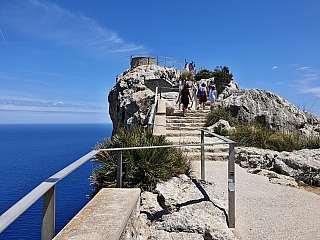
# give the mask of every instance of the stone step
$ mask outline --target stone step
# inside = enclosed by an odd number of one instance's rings
[[[199,135],[185,135],[171,136],[167,136],[166,134],[166,138],[171,141],[177,143],[200,143],[201,139],[201,136]],[[205,136],[204,138],[204,142],[207,143],[218,143],[223,141],[219,139],[214,137]]]
[[[200,127],[194,128],[196,127],[191,128],[185,127],[180,128],[180,127],[175,128],[173,127],[168,127],[167,125],[166,132],[166,136],[171,137],[175,137],[192,136],[197,137],[200,139],[202,129],[207,130],[209,129],[205,127]],[[211,134],[206,133],[204,134],[205,138],[216,138],[211,135]]]
[[[188,110],[187,112],[187,116],[197,117],[201,117],[205,118],[207,114],[211,112],[210,110]],[[182,108],[181,110],[175,110],[174,113],[166,117],[176,116],[174,117],[178,116],[182,116],[183,114]]]
[[[167,127],[166,132],[166,136],[169,137],[187,136],[194,136],[199,138],[197,139],[200,139],[201,133],[201,131],[196,129],[186,129],[182,128],[176,129],[178,128],[173,128]]]
[[[199,129],[200,129],[204,128],[203,123],[195,122],[177,122],[175,123],[171,123],[169,124],[171,125],[167,124],[166,123],[167,129],[170,129],[170,127],[184,127],[195,128],[195,127]]]
[[[195,122],[199,122],[203,124],[206,122],[206,119],[201,116],[199,117],[192,117],[189,116],[185,117],[170,117],[172,118],[166,117],[166,122],[169,126],[170,125],[173,123],[186,122],[191,122],[189,123]]]

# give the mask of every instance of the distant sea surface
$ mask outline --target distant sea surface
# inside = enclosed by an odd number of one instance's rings
[[[101,142],[105,138],[110,138],[112,131],[112,124],[41,124],[37,125],[29,124],[23,125],[8,124],[0,126],[0,214],[2,214],[13,205],[43,181],[92,150],[97,142]],[[97,168],[98,164],[89,161],[62,180],[56,186],[56,233],[60,231],[79,211],[89,200],[86,196],[92,193],[89,179],[93,169]],[[0,240],[37,239],[41,239],[41,225],[43,196],[30,208],[14,222],[4,231],[0,235]]]

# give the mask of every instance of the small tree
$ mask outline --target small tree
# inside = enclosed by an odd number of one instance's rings
[[[218,93],[220,94],[224,89],[226,84],[229,84],[233,79],[233,74],[231,74],[228,68],[229,67],[223,66],[218,67],[218,65],[214,70],[213,72],[206,69],[204,69],[200,71],[196,74],[194,78],[198,81],[202,79],[208,79],[214,77],[214,82],[216,86],[217,90]]]
[[[223,66],[225,67],[220,66],[220,67],[217,66],[214,70],[213,74],[212,74],[214,78],[214,81],[216,85],[218,93],[221,93],[223,90],[226,84],[229,84],[233,79],[233,74],[231,74],[228,68],[229,67]]]
[[[200,70],[194,77],[196,81],[198,81],[202,79],[208,79],[212,77],[213,77],[213,72],[206,69],[202,69],[204,70]]]

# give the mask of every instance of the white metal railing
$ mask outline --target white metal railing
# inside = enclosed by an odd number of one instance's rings
[[[201,138],[199,144],[178,144],[159,146],[130,147],[126,148],[115,148],[94,150],[88,153],[60,171],[50,177],[40,184],[34,189],[0,216],[0,233],[2,232],[13,222],[39,199],[44,196],[43,206],[42,221],[41,240],[47,240],[52,239],[55,235],[55,186],[58,182],[88,161],[101,151],[118,151],[117,183],[117,187],[122,187],[122,151],[126,150],[147,149],[177,147],[201,146],[201,179],[205,180],[205,154],[204,147],[208,145],[229,144],[228,179],[228,224],[230,228],[235,228],[235,184],[234,163],[234,159],[235,151],[234,153],[235,142],[224,137],[201,128]],[[206,133],[222,140],[222,142],[209,143],[205,143],[205,133]]]
[[[153,127],[154,120],[156,112],[157,105],[158,99],[158,87],[156,87],[155,94],[155,99],[153,105],[152,105],[149,119],[148,124],[149,125]]]
[[[55,185],[61,180],[75,170],[81,166],[99,152],[98,150],[93,150],[58,172],[47,179],[40,184],[19,201],[10,208],[4,213],[0,217],[0,233],[4,231],[7,227],[29,208],[39,199],[44,195],[43,207],[42,220],[42,224],[41,239],[45,240],[54,238],[55,232]]]

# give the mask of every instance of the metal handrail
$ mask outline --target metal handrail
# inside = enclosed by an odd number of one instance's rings
[[[173,58],[164,56],[151,55],[145,54],[133,54],[135,55],[131,55],[130,59],[137,57],[141,57],[152,58],[156,59],[156,62],[158,66],[171,67],[173,67],[179,69],[181,72],[184,68],[180,62]]]
[[[93,150],[66,167],[60,171],[50,177],[41,183],[24,197],[5,212],[0,216],[0,233],[4,231],[7,227],[29,208],[40,198],[44,195],[42,226],[41,239],[52,239],[55,234],[55,186],[58,182],[85,163],[98,153],[100,151]]]
[[[158,87],[156,87],[155,95],[155,99],[154,103],[151,108],[150,116],[149,118],[148,125],[153,125],[155,116],[155,111],[157,106],[158,98]]]
[[[229,144],[229,162],[228,169],[229,175],[228,180],[229,202],[229,228],[235,228],[235,208],[234,185],[234,150],[235,142],[224,137],[206,130],[202,129],[187,128],[187,129],[200,130],[201,134],[200,144],[176,144],[160,146],[126,147],[128,148],[116,148],[93,150],[58,172],[47,179],[40,184],[0,216],[0,233],[4,231],[7,227],[36,202],[40,198],[44,195],[43,207],[42,224],[41,239],[43,240],[52,239],[55,235],[55,186],[58,182],[88,161],[101,151],[119,151],[118,158],[117,183],[117,187],[122,187],[122,151],[125,150],[148,149],[174,147],[180,147],[201,146],[201,178],[205,180],[204,146],[207,145]],[[204,133],[207,133],[224,141],[221,142],[209,143],[205,143],[204,138]],[[151,125],[157,125],[152,123],[151,123]]]

